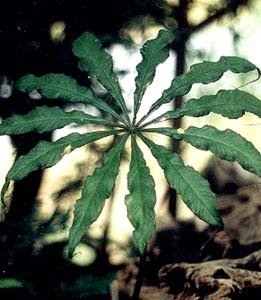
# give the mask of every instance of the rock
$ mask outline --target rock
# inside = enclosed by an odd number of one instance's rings
[[[261,249],[243,258],[235,259],[225,259],[193,264],[184,263],[172,264],[164,266],[159,272],[159,276],[161,284],[161,288],[168,288],[168,293],[172,295],[174,300],[220,300],[243,299],[252,299],[250,300],[260,299],[261,287]]]
[[[245,171],[237,164],[214,159],[205,173],[205,177],[212,180],[211,188],[217,193],[217,206],[224,223],[224,230],[218,232],[210,226],[206,230],[200,231],[194,222],[174,222],[173,226],[159,230],[149,248],[144,281],[140,296],[141,300],[225,300],[253,300],[260,299],[261,291],[261,183],[259,178]],[[119,300],[130,299],[135,286],[138,269],[136,260],[118,273],[118,280],[120,295]]]
[[[225,231],[230,234],[233,238],[238,240],[240,244],[245,245],[256,242],[261,242],[261,184],[254,184],[238,189],[237,193],[231,196],[224,196],[218,198],[218,208],[222,217],[225,227]]]
[[[261,185],[261,178],[245,170],[236,162],[232,162],[220,159],[220,158],[213,156],[209,161],[207,166],[202,172],[202,176],[206,178],[209,182],[214,193],[219,195],[222,194],[233,194],[241,187],[248,186],[253,184],[260,183]]]

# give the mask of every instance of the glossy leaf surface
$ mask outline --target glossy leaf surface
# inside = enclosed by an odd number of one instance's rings
[[[25,115],[15,115],[3,121],[0,125],[0,136],[5,134],[12,135],[21,134],[34,131],[40,133],[46,132],[61,128],[65,126],[74,123],[79,124],[93,124],[107,126],[111,127],[115,124],[105,119],[89,115],[81,111],[73,110],[75,111],[66,112],[58,107],[52,107],[42,106],[36,108]]]
[[[245,112],[249,112],[261,117],[261,101],[253,95],[243,91],[237,90],[221,90],[215,95],[211,95],[203,96],[198,99],[193,99],[187,100],[181,108],[173,111],[169,111],[157,118],[148,123],[148,125],[154,123],[164,121],[169,119],[178,118],[185,116],[190,116],[197,117],[204,116],[210,113],[215,113],[231,119],[235,119],[243,116]]]
[[[215,197],[210,188],[208,181],[205,179],[191,167],[185,166],[181,158],[177,154],[170,151],[164,147],[156,144],[143,136],[142,138],[149,148],[163,170],[169,185],[177,191],[181,196],[183,200],[193,213],[201,219],[211,225],[222,227],[223,225],[222,220],[217,210]]]
[[[154,182],[136,138],[141,138],[149,148],[163,170],[169,185],[177,191],[187,205],[199,218],[212,225],[222,227],[222,220],[217,211],[215,198],[207,181],[190,166],[186,166],[179,155],[162,146],[156,144],[144,135],[163,134],[176,140],[182,140],[200,149],[210,151],[223,159],[239,162],[245,169],[261,177],[261,156],[259,151],[248,141],[238,134],[230,130],[220,131],[214,127],[206,125],[202,128],[190,127],[184,131],[166,127],[153,128],[148,126],[162,121],[188,116],[198,117],[214,113],[230,118],[240,118],[246,111],[261,117],[261,101],[249,93],[238,90],[223,90],[214,95],[203,96],[198,99],[190,99],[180,108],[166,113],[145,123],[149,116],[162,105],[188,93],[195,83],[207,84],[219,80],[225,72],[244,73],[256,70],[260,77],[260,70],[244,58],[223,56],[216,62],[206,61],[193,65],[187,73],[175,78],[159,99],[151,106],[147,114],[136,122],[136,118],[146,89],[154,79],[157,66],[168,58],[168,45],[172,39],[172,32],[161,30],[156,39],[147,41],[141,49],[142,61],[138,64],[135,82],[133,119],[131,124],[128,110],[116,75],[113,71],[112,59],[95,36],[90,33],[83,33],[73,44],[73,53],[80,61],[81,66],[91,78],[96,78],[113,98],[114,106],[121,109],[121,115],[101,99],[95,96],[91,89],[81,86],[71,77],[61,74],[49,74],[39,77],[32,75],[26,75],[15,84],[21,91],[28,92],[36,90],[45,98],[40,101],[56,99],[62,100],[57,107],[41,106],[24,115],[15,115],[2,121],[0,125],[0,135],[12,135],[33,132],[41,133],[58,129],[70,124],[89,124],[100,125],[96,128],[89,126],[94,132],[83,134],[74,133],[54,142],[41,141],[30,151],[17,159],[7,175],[1,196],[3,200],[11,180],[20,180],[35,170],[53,166],[66,154],[78,147],[110,135],[121,135],[119,142],[110,149],[101,161],[101,165],[85,181],[81,197],[76,203],[74,213],[74,220],[69,234],[68,255],[72,256],[75,248],[88,228],[97,218],[102,210],[106,199],[111,196],[119,170],[124,146],[130,134],[132,138],[131,143],[132,148],[128,178],[128,194],[125,199],[129,218],[134,227],[134,240],[139,252],[143,254],[155,228],[155,220],[154,207],[156,199]],[[100,118],[86,114],[82,111],[65,111],[59,107],[67,102],[89,104],[107,113],[105,118]],[[107,127],[107,131],[97,131],[100,126]],[[107,119],[111,116],[116,119]],[[121,128],[113,131],[112,128]]]
[[[212,126],[206,125],[205,127],[199,128],[191,126],[181,135],[182,139],[187,142],[191,144],[195,147],[199,149],[206,150],[210,151],[222,159],[230,161],[236,161],[245,169],[261,177],[261,155],[251,142],[247,141],[247,140],[237,133],[229,129],[221,131]]]
[[[72,257],[75,248],[88,228],[98,217],[104,205],[105,201],[112,193],[119,170],[121,155],[128,137],[128,133],[122,137],[120,142],[115,146],[104,156],[101,167],[96,168],[93,175],[87,177],[83,189],[81,198],[75,202],[74,219],[70,231],[68,249],[68,253],[69,257]]]
[[[119,85],[117,77],[113,71],[113,64],[111,56],[103,49],[99,40],[95,36],[90,33],[86,33],[82,34],[79,38],[74,41],[73,46],[73,54],[79,58],[83,68],[88,72],[89,76],[95,78],[106,88],[108,92],[115,100],[125,114],[127,115],[128,111]]]
[[[86,144],[100,139],[117,133],[116,129],[111,131],[103,131],[83,134],[73,133],[54,142],[41,141],[30,151],[26,154],[19,157],[15,162],[12,167],[7,174],[6,179],[4,186],[2,190],[2,199],[3,199],[7,189],[11,180],[20,180],[26,177],[30,173],[38,169],[42,169],[50,167],[56,164],[64,155],[69,153],[75,149],[82,146]]]
[[[142,61],[137,65],[137,72],[138,74],[135,80],[136,88],[134,95],[134,113],[135,119],[140,106],[142,98],[146,89],[151,83],[154,77],[156,71],[156,67],[161,63],[162,63],[168,58],[169,54],[169,48],[167,47],[173,38],[171,31],[161,30],[156,38],[148,41],[144,44],[141,50],[142,57]]]
[[[193,84],[198,83],[207,84],[219,80],[226,71],[230,71],[234,73],[246,73],[252,71],[257,70],[256,66],[245,59],[239,57],[231,56],[222,56],[219,61],[215,62],[208,61],[204,61],[200,63],[192,65],[189,72],[174,78],[169,88],[164,91],[160,99],[155,102],[152,106],[150,110],[153,111],[160,107],[162,104],[168,103],[172,100],[177,96],[183,96],[187,94],[190,90]]]
[[[43,96],[48,99],[61,99],[70,102],[83,103],[90,104],[106,112],[119,119],[119,115],[105,102],[101,99],[95,96],[91,90],[86,87],[80,86],[75,79],[72,78],[63,74],[51,73],[40,77],[30,74],[23,77],[18,81],[16,85],[18,89],[24,92],[30,92],[36,90]]]
[[[144,253],[146,246],[148,242],[151,238],[155,230],[156,224],[155,217],[154,208],[156,201],[155,185],[153,178],[150,174],[150,170],[146,165],[142,152],[138,146],[136,139],[136,137],[132,136],[131,148],[132,150],[131,158],[130,167],[128,175],[128,189],[130,193],[126,196],[125,200],[127,207],[128,217],[135,229],[133,233],[135,243],[140,253]]]

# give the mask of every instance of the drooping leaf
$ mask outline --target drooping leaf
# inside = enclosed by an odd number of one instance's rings
[[[134,95],[134,119],[136,119],[136,115],[140,107],[141,101],[143,96],[146,89],[151,83],[155,75],[156,68],[159,64],[164,62],[168,58],[169,54],[169,50],[167,46],[173,38],[171,31],[161,30],[158,35],[157,38],[147,41],[144,45],[141,50],[142,57],[142,61],[138,64],[137,69],[138,74],[135,80],[136,88]]]
[[[150,111],[154,111],[162,105],[168,103],[172,100],[177,96],[183,96],[187,94],[190,90],[193,84],[198,83],[207,84],[219,80],[226,71],[230,71],[234,73],[246,73],[251,71],[258,70],[258,68],[247,60],[239,57],[229,56],[222,56],[219,61],[215,62],[208,61],[204,61],[200,63],[191,66],[190,71],[175,78],[173,80],[169,88],[165,90],[159,100],[154,103],[150,109]]]
[[[146,249],[146,245],[151,238],[154,232],[156,226],[154,208],[156,201],[155,185],[153,178],[150,174],[150,172],[143,157],[143,153],[138,146],[136,139],[136,137],[132,136],[131,145],[132,152],[131,157],[130,167],[128,175],[128,187],[130,194],[127,195],[125,199],[126,205],[127,205],[128,217],[135,229],[133,234],[135,243],[140,253],[143,254]]]
[[[106,200],[111,194],[113,190],[116,178],[118,174],[119,170],[121,155],[129,135],[125,134],[117,145],[115,146],[104,156],[101,167],[97,168],[92,176],[88,176],[85,182],[81,198],[75,202],[74,218],[72,226],[70,229],[68,248],[68,256],[72,257],[75,248],[88,228],[97,218],[100,214]]]
[[[30,92],[36,90],[43,96],[48,99],[61,99],[68,102],[77,103],[84,103],[93,105],[101,110],[110,114],[119,120],[121,120],[120,116],[105,102],[101,99],[95,96],[91,90],[86,87],[80,86],[75,79],[72,78],[63,74],[51,73],[40,77],[30,74],[23,77],[16,83],[18,89],[24,92]]]
[[[183,200],[193,213],[201,219],[211,225],[222,227],[223,225],[222,220],[217,210],[216,205],[215,197],[210,188],[208,181],[201,177],[199,173],[195,171],[192,167],[185,166],[181,158],[177,154],[170,151],[163,146],[154,143],[143,136],[140,136],[150,149],[153,155],[157,160],[159,164],[164,171],[167,180],[170,186],[176,190],[181,196]]]
[[[34,131],[40,133],[46,132],[61,128],[65,126],[73,123],[80,124],[93,124],[113,127],[114,125],[118,126],[114,123],[109,121],[102,118],[96,117],[77,110],[66,112],[58,107],[54,107],[42,106],[34,109],[25,115],[14,115],[4,120],[0,125],[0,135],[14,135],[21,134]]]
[[[222,116],[234,119],[241,117],[245,112],[249,112],[261,117],[261,101],[253,95],[249,93],[243,91],[237,90],[221,90],[215,95],[211,95],[203,96],[198,99],[193,99],[187,100],[184,104],[182,108],[177,109],[173,111],[169,111],[165,113],[159,117],[146,124],[146,126],[163,121],[174,118],[179,118],[185,116],[189,116],[198,117],[206,115],[212,112],[212,113],[221,114]]]
[[[120,131],[114,130],[106,131],[100,131],[89,133],[83,134],[73,133],[58,140],[54,142],[41,141],[30,151],[26,154],[19,157],[15,162],[12,167],[7,174],[5,183],[2,189],[1,198],[3,199],[11,180],[20,180],[26,177],[30,173],[38,169],[42,169],[50,167],[56,164],[64,155],[69,153],[75,149],[89,143],[111,135],[118,133]]]
[[[190,126],[181,136],[183,140],[191,144],[195,147],[199,149],[206,150],[210,151],[222,159],[230,161],[236,161],[245,169],[261,177],[261,155],[254,145],[239,134],[229,129],[221,131],[212,126],[206,125],[201,128]]]
[[[79,58],[83,68],[87,71],[90,76],[97,79],[107,90],[109,94],[113,97],[127,118],[128,112],[125,101],[122,95],[121,89],[119,85],[117,77],[113,71],[113,64],[111,56],[102,48],[100,41],[92,34],[87,32],[82,34],[79,38],[74,41],[73,46],[73,54]]]

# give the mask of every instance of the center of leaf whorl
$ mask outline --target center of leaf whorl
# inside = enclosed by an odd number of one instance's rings
[[[132,135],[136,135],[139,129],[140,128],[136,125],[132,125],[134,124],[130,125],[128,128],[128,132]]]

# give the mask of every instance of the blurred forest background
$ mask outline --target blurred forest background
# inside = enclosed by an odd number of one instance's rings
[[[0,119],[4,119],[15,113],[24,114],[34,107],[44,104],[49,105],[58,105],[67,109],[81,109],[96,114],[102,114],[91,107],[74,107],[57,100],[47,102],[35,91],[29,94],[20,93],[15,87],[15,83],[21,76],[30,73],[40,76],[51,72],[62,73],[76,78],[79,83],[93,87],[102,98],[104,94],[98,83],[90,79],[81,69],[71,50],[72,42],[85,31],[93,32],[101,40],[103,45],[113,55],[114,65],[130,109],[135,76],[135,66],[140,60],[139,49],[146,40],[155,37],[161,28],[168,28],[174,32],[175,39],[170,48],[171,56],[157,71],[155,80],[145,96],[142,112],[145,113],[149,102],[155,101],[170,83],[172,78],[181,74],[188,70],[191,64],[205,60],[217,60],[223,55],[237,55],[247,59],[261,68],[261,20],[261,2],[257,0],[176,0],[99,0],[95,1],[79,0],[26,0],[20,1],[8,0],[0,11]],[[13,288],[19,289],[20,298],[29,299],[37,296],[37,299],[75,299],[73,295],[82,293],[81,299],[96,293],[91,288],[81,286],[82,282],[94,280],[96,286],[107,284],[119,266],[137,255],[131,239],[132,228],[127,219],[123,199],[126,192],[126,165],[122,166],[121,175],[118,179],[118,187],[99,219],[86,235],[73,261],[67,261],[63,253],[67,240],[74,202],[78,197],[83,178],[92,172],[100,157],[110,147],[111,139],[105,139],[103,143],[95,143],[80,149],[67,156],[56,166],[44,172],[36,171],[23,180],[12,183],[6,208],[2,203],[0,210],[0,296]],[[63,129],[43,135],[34,133],[0,138],[0,189],[3,184],[5,175],[16,157],[28,152],[40,140],[55,140],[64,134]],[[176,219],[186,220],[193,218],[180,203],[175,191],[171,190],[163,179],[161,171],[152,160],[149,164],[154,175],[158,177],[157,195],[158,199],[157,208],[158,228],[171,225]],[[261,145],[259,132],[261,124],[259,119],[247,114],[242,119],[230,121],[213,115],[195,120],[190,118],[170,124],[173,128],[186,127],[187,124],[201,126],[207,121],[222,129],[230,128],[240,133],[250,140],[261,150]],[[253,74],[245,77],[226,74],[221,83],[205,86],[197,85],[189,94],[190,98],[209,93],[221,88],[238,87],[254,79]],[[180,152],[186,162],[202,173],[212,159],[208,154],[182,145],[172,145],[173,150]],[[244,87],[260,98],[261,92],[258,82]],[[66,131],[88,131],[88,128],[69,126]],[[185,99],[178,99],[176,107],[180,106]],[[198,226],[207,226],[196,219]],[[128,150],[124,161],[128,164]],[[170,143],[167,139],[160,143]],[[70,282],[74,282],[74,287],[70,286]]]

